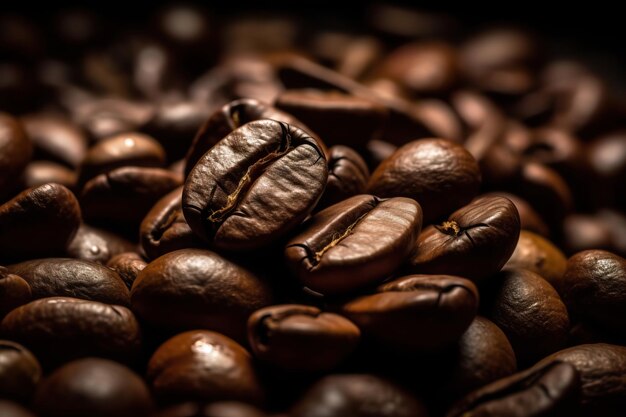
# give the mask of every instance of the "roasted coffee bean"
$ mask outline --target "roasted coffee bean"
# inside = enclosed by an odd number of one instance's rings
[[[107,262],[106,266],[117,272],[129,290],[131,288],[139,273],[142,270],[147,266],[147,262],[141,258],[139,254],[135,252],[125,252],[114,256]]]
[[[32,292],[29,284],[21,277],[10,272],[7,268],[0,266],[0,320],[9,312],[15,308],[32,301]]]
[[[88,181],[82,191],[81,204],[85,219],[107,224],[111,223],[127,225],[138,225],[153,205],[166,194],[181,185],[181,178],[177,175],[166,170],[157,168],[123,167],[111,171],[105,174],[101,174]]]
[[[68,120],[55,115],[43,113],[38,113],[25,116],[21,118],[22,123],[29,137],[33,143],[34,149],[34,158],[58,162],[75,169],[80,165],[87,151],[87,139],[82,131]]]
[[[301,233],[289,241],[285,250],[285,257],[290,268],[305,286],[320,293],[331,294],[350,292],[382,281],[396,271],[415,250],[416,237],[419,233],[422,223],[422,213],[420,205],[408,198],[398,198],[382,199],[369,195],[358,195],[321,211],[310,219]]]
[[[260,120],[251,122],[235,130],[207,152],[199,161],[187,177],[183,194],[183,211],[188,224],[195,233],[218,248],[230,250],[250,250],[259,248],[276,240],[298,225],[311,211],[321,196],[327,181],[328,171],[326,158],[319,145],[306,132],[284,123],[271,120]]]
[[[143,251],[149,259],[154,259],[160,256],[175,250],[189,248],[204,246],[203,242],[192,232],[185,219],[182,210],[182,187],[179,187],[174,190],[163,197],[154,205],[143,220],[140,226],[140,243]]]
[[[468,203],[478,194],[480,183],[480,173],[478,165],[472,156],[461,146],[442,139],[429,139],[414,141],[400,148],[392,155],[380,164],[372,174],[367,191],[379,197],[405,197],[412,198],[419,202],[424,212],[424,222],[428,224],[450,214],[455,210]]]
[[[0,329],[3,335],[22,344],[31,350],[41,362],[44,368],[50,368],[74,359],[89,356],[97,356],[109,358],[124,362],[133,362],[139,350],[141,341],[139,324],[130,310],[125,307],[105,304],[98,302],[65,297],[52,297],[33,301],[11,311],[1,322]]]
[[[372,140],[367,143],[366,148],[366,159],[369,167],[372,171],[379,166],[382,162],[393,154],[397,150],[397,146],[385,141],[379,140]]]
[[[105,264],[111,258],[115,255],[125,252],[136,250],[136,245],[127,240],[121,236],[86,224],[81,224],[74,238],[67,247],[67,255],[73,258]]]
[[[580,402],[583,407],[578,409],[581,416],[596,415],[610,417],[622,415],[626,400],[626,347],[608,344],[599,343],[575,346],[555,353],[544,359],[535,366],[539,367],[554,360],[562,361],[574,366],[580,375],[581,385],[581,398]]]
[[[15,403],[8,401],[4,400],[0,400],[0,414],[4,417],[37,417],[27,409]]]
[[[503,271],[494,277],[495,295],[491,306],[490,319],[504,331],[510,341],[520,365],[528,365],[549,354],[563,347],[566,341],[570,323],[567,310],[555,289],[545,279],[533,272],[521,269],[517,270],[513,269]]]
[[[515,248],[520,233],[520,222],[517,210],[511,201],[502,197],[489,196],[479,198],[450,215],[448,220],[439,225],[427,227],[419,236],[416,255],[410,260],[409,270],[415,273],[436,274],[452,274],[469,278],[478,283],[500,270],[509,259]]]
[[[534,272],[538,274],[550,283],[557,291],[561,292],[564,272],[565,274],[567,260],[564,254],[550,241],[534,233],[525,230],[521,230],[515,250],[503,268],[509,268],[526,269]]]
[[[547,361],[544,365],[529,369],[487,385],[471,393],[453,406],[451,410],[447,413],[447,417],[475,416],[480,417],[554,417],[573,414],[577,408],[580,382],[579,375],[574,366],[558,361]]]
[[[417,399],[400,387],[391,382],[373,375],[359,374],[348,374],[344,375],[333,375],[327,376],[316,383],[309,390],[296,404],[289,415],[295,417],[349,416],[354,417],[424,417],[428,416],[426,409]]]
[[[81,164],[80,170],[79,183],[84,184],[90,179],[100,174],[108,172],[120,167],[128,166],[151,167],[160,167],[164,165],[166,156],[165,151],[155,139],[149,136],[134,132],[129,132],[109,137],[98,142],[88,150]]]
[[[315,307],[300,305],[277,305],[258,310],[248,319],[248,339],[251,347],[256,357],[276,367],[290,371],[321,372],[333,369],[355,349],[360,337],[360,331],[354,324],[347,319],[337,314],[323,312]]]
[[[77,182],[77,173],[58,163],[47,161],[31,161],[26,167],[22,174],[22,182],[25,188],[38,187],[48,183],[56,183],[64,186],[70,189],[75,189]]]
[[[182,333],[168,340],[158,348],[151,358],[147,370],[147,377],[158,400],[163,402],[172,401],[238,401],[257,403],[262,400],[263,394],[249,354],[245,349],[229,338],[218,333],[207,331],[198,330]]]
[[[124,366],[112,361],[98,358],[87,358],[70,362],[57,369],[46,378],[38,389],[34,402],[34,407],[42,417],[82,417],[87,415],[97,417],[133,417],[149,415],[152,407],[152,403],[148,389],[142,379],[136,374]]]
[[[81,211],[77,200],[72,192],[62,185],[54,184],[47,184],[42,186],[25,190],[12,199],[0,206],[0,258],[9,259],[29,258],[62,254],[76,233],[81,222]]]
[[[253,99],[240,99],[231,102],[225,105],[209,117],[200,128],[195,136],[186,156],[186,161],[185,174],[188,175],[196,164],[205,153],[221,140],[240,127],[250,122],[263,119],[270,119],[298,127],[309,133],[318,143],[324,149],[323,144],[315,134],[308,127],[291,115],[269,105]]]
[[[198,403],[191,403],[191,402],[169,407],[155,414],[154,417],[267,417],[267,415],[252,405],[234,401],[218,401],[209,405],[205,405]]]
[[[6,113],[0,113],[0,195],[1,201],[4,201],[3,197],[9,194],[15,188],[16,184],[14,183],[15,177],[20,175],[27,165],[31,158],[33,151],[33,146],[22,125],[16,118]]]
[[[370,140],[379,138],[387,117],[386,107],[367,99],[334,92],[328,92],[312,90],[288,90],[284,92],[276,99],[275,106],[279,109],[291,114],[311,128],[330,146],[342,144],[354,147],[361,147]]]
[[[33,395],[42,375],[42,370],[36,358],[24,347],[16,343],[5,340],[0,340],[0,398],[4,398],[21,403],[28,403]],[[0,415],[5,415],[0,408]]]
[[[607,330],[622,335],[626,335],[626,324],[623,319],[626,309],[626,291],[624,287],[626,280],[626,259],[609,252],[600,250],[588,250],[576,254],[567,261],[567,268],[563,277],[561,289],[563,299],[573,316],[590,321]]]
[[[328,166],[329,172],[327,185],[321,198],[316,207],[316,211],[323,209],[355,195],[362,194],[365,192],[369,178],[369,171],[365,162],[357,152],[347,146],[337,145],[329,149],[329,155]]]
[[[341,307],[341,312],[359,326],[364,336],[384,345],[403,350],[431,350],[452,344],[459,339],[475,317],[478,307],[478,291],[471,281],[459,277],[436,275],[412,275],[396,279],[377,288],[376,293],[359,297],[348,302]],[[407,332],[408,327],[415,331]]]
[[[614,232],[606,222],[598,216],[587,215],[583,214],[570,214],[563,220],[562,241],[562,245],[567,253],[571,255],[581,251],[594,249],[610,251],[613,247],[614,239]]]
[[[109,304],[114,304],[128,307],[130,303],[129,292],[118,274],[106,267],[93,262],[66,258],[45,258],[47,259],[31,260],[9,266],[8,271],[21,277],[30,285],[33,300],[48,297],[70,297],[101,302]]]
[[[509,193],[499,192],[487,194],[490,195],[496,195],[507,198],[513,202],[518,211],[520,218],[520,225],[522,230],[526,230],[545,237],[549,237],[550,233],[550,229],[542,218],[532,207],[527,201],[516,195]]]
[[[208,250],[192,249],[183,249],[165,254],[148,264],[138,275],[132,287],[131,296],[133,310],[144,320],[159,327],[178,331],[201,328],[218,331],[238,340],[245,340],[246,324],[249,315],[256,310],[271,304],[272,296],[270,289],[264,282],[245,269]]]
[[[587,148],[587,155],[589,163],[597,179],[593,186],[600,187],[598,199],[600,204],[619,205],[622,209],[626,208],[626,198],[620,193],[614,191],[623,186],[626,179],[626,132],[622,131],[617,131],[602,135],[591,142]]]

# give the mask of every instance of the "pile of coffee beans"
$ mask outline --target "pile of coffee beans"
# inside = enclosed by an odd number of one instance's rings
[[[326,27],[321,22],[295,17],[234,14],[223,18],[199,8],[172,6],[127,25],[86,10],[70,9],[39,19],[7,14],[0,16],[0,367],[0,417],[315,417],[624,416],[626,399],[626,105],[617,98],[609,82],[580,62],[554,57],[538,36],[514,27],[496,27],[468,33],[448,17],[380,6],[359,29]]]

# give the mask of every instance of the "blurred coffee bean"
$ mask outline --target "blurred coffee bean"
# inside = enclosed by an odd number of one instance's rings
[[[597,216],[581,214],[570,214],[563,220],[562,244],[567,254],[571,254],[590,249],[611,250],[613,246],[613,232],[608,224]]]
[[[4,400],[0,400],[0,414],[5,417],[37,417],[27,409],[13,402]]]
[[[220,401],[214,402],[209,405],[204,405],[201,403],[195,403],[189,402],[169,407],[155,414],[154,417],[268,417],[262,411],[251,405],[240,402],[232,401]]]
[[[496,195],[507,198],[513,202],[519,213],[521,229],[529,231],[536,234],[547,238],[550,234],[549,228],[545,222],[526,200],[514,194],[503,192],[495,192],[488,195]]]
[[[132,285],[136,279],[140,271],[144,269],[147,265],[146,260],[145,262],[137,252],[124,252],[111,257],[105,265],[117,273],[128,288],[131,289]]]
[[[340,202],[348,198],[365,192],[369,178],[369,171],[365,162],[359,154],[351,148],[341,145],[337,145],[329,148],[328,167],[329,173],[326,187],[322,196],[314,211],[318,211]]]
[[[626,132],[621,131],[617,131],[599,137],[589,144],[587,151],[587,157],[593,171],[597,177],[597,186],[600,188],[596,194],[600,204],[617,205],[622,208],[626,208],[626,199],[619,190],[621,189],[626,181]]]
[[[33,151],[33,146],[22,125],[19,120],[6,113],[0,113],[0,201],[5,201],[3,197],[7,196],[12,192],[16,185],[14,180],[26,167],[31,158]]]
[[[388,158],[396,151],[398,147],[388,142],[380,140],[370,140],[366,145],[365,154],[366,161],[371,171],[375,170],[384,160]]]
[[[73,171],[65,166],[54,162],[44,161],[31,161],[26,167],[22,174],[22,178],[21,180],[25,188],[38,187],[48,183],[54,183],[62,185],[71,190],[75,189],[77,182],[77,174]]]
[[[68,120],[62,117],[53,114],[39,113],[35,113],[21,118],[22,124],[33,144],[34,148],[34,158],[52,161],[62,163],[72,168],[77,168],[83,159],[87,151],[87,139],[82,131]]]
[[[24,304],[26,304],[32,300],[32,291],[28,282],[21,277],[10,272],[6,267],[0,266],[0,320],[8,313],[12,310]]]
[[[132,251],[136,249],[136,245],[118,235],[83,223],[79,228],[75,236],[67,248],[67,253],[70,257],[82,260],[96,262],[102,264],[106,264],[109,259],[120,253]]]
[[[37,360],[30,351],[17,343],[5,340],[0,340],[0,398],[6,399],[26,404],[30,402],[32,396],[42,375],[42,370]],[[5,415],[0,407],[0,415]]]

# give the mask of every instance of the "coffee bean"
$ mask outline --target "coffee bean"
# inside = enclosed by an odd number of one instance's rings
[[[37,360],[29,350],[19,344],[5,340],[0,340],[0,397],[22,403],[28,403],[33,395],[42,375],[42,370]],[[5,416],[0,407],[0,414]]]
[[[146,260],[145,262],[137,252],[125,252],[114,256],[107,262],[106,266],[117,272],[129,290],[137,277],[140,271],[144,269],[147,265]]]
[[[47,161],[31,161],[26,167],[22,174],[22,181],[24,188],[38,187],[48,183],[56,183],[64,186],[71,190],[75,189],[77,182],[77,173],[58,163]]]
[[[0,400],[0,414],[5,417],[35,417],[35,415],[25,408],[15,403],[8,401],[4,400]]]
[[[33,146],[22,125],[16,118],[6,113],[0,113],[0,197],[8,196],[15,187],[14,180],[25,168],[31,158],[33,151]]]
[[[29,284],[21,277],[12,273],[10,273],[8,269],[0,266],[0,320],[9,312],[15,308],[32,301],[32,292]]]
[[[337,145],[329,149],[329,153],[328,168],[329,172],[327,184],[323,194],[316,207],[316,211],[323,209],[355,195],[362,194],[365,192],[369,176],[369,171],[365,162],[357,152],[347,146]]]
[[[495,194],[496,195],[507,198],[513,202],[518,211],[520,218],[520,225],[522,229],[547,238],[550,236],[550,230],[545,222],[537,212],[527,201],[514,194],[502,192],[496,192],[494,193],[489,193],[489,195]]]
[[[125,252],[135,250],[136,246],[132,243],[121,236],[86,224],[81,224],[75,236],[67,247],[67,255],[73,258],[105,264],[111,258],[115,255]]]
[[[266,417],[267,415],[252,405],[234,401],[219,401],[206,406],[199,403],[193,403],[189,402],[167,408],[155,414],[154,417]]]

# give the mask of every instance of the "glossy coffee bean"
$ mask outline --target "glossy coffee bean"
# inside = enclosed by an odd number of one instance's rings
[[[141,223],[140,228],[140,243],[143,251],[149,259],[154,259],[160,256],[175,250],[189,248],[204,246],[203,242],[192,232],[185,219],[182,210],[182,187],[178,187],[163,197],[152,207]]]
[[[494,284],[497,288],[491,308],[490,318],[500,327],[507,336],[513,347],[520,365],[530,364],[547,355],[563,347],[565,343],[570,324],[567,310],[555,289],[545,279],[533,272],[521,269],[517,270],[504,270],[493,279]]]
[[[448,417],[474,416],[479,417],[519,417],[523,416],[534,417],[555,417],[565,415],[571,415],[577,408],[580,379],[575,367],[567,363],[552,360],[543,365],[532,368],[494,382],[476,390],[455,404],[447,414]]]
[[[0,266],[0,319],[2,318],[13,309],[29,302],[32,300],[32,292],[29,284],[21,277],[12,273],[5,267]]]
[[[398,198],[382,199],[369,195],[358,195],[321,211],[310,219],[301,233],[290,240],[285,249],[285,256],[289,267],[305,286],[315,291],[325,294],[345,293],[380,282],[392,274],[414,252],[416,239],[422,225],[422,212],[419,204],[408,198]]]
[[[127,240],[121,236],[86,224],[81,224],[75,236],[68,246],[66,254],[73,258],[105,264],[112,257],[120,253],[136,250],[136,245]]]
[[[42,113],[37,113],[22,117],[21,120],[26,132],[33,143],[35,159],[42,159],[61,163],[72,168],[77,168],[85,156],[87,149],[87,139],[82,131],[75,125],[65,118],[50,114]]]
[[[33,395],[42,375],[42,371],[38,361],[26,348],[16,343],[5,340],[0,340],[0,398],[5,398],[9,400],[24,403],[28,403]],[[4,415],[0,410],[0,415]]]
[[[37,187],[49,183],[56,183],[64,186],[70,189],[75,189],[77,182],[77,173],[58,163],[47,161],[31,161],[26,167],[22,174],[22,182],[25,188]]]
[[[507,198],[513,202],[518,211],[520,218],[520,225],[522,230],[526,230],[547,238],[550,234],[550,230],[546,223],[532,206],[525,200],[514,194],[503,192],[494,192],[487,195],[496,195]]]
[[[195,233],[218,248],[230,250],[249,250],[261,247],[278,239],[299,224],[311,211],[321,196],[327,181],[328,171],[326,158],[319,145],[304,131],[284,123],[271,120],[260,120],[251,122],[235,130],[207,152],[199,161],[187,177],[183,194],[183,211],[188,224]]]
[[[337,145],[329,148],[328,168],[329,172],[327,184],[323,194],[315,209],[317,211],[338,203],[352,196],[365,193],[369,177],[369,170],[363,158],[354,150],[346,146]]]
[[[257,378],[249,353],[232,339],[215,332],[198,330],[182,333],[168,340],[157,349],[149,361],[147,372],[147,378],[157,399],[163,402],[174,401],[241,401],[249,403],[258,403],[263,398],[262,389]]]
[[[580,375],[581,385],[581,391],[580,402],[582,406],[579,410],[580,415],[600,415],[608,417],[621,416],[626,400],[626,347],[601,343],[580,345],[559,351],[542,360],[537,366],[556,360],[565,362],[574,366]]]
[[[10,312],[1,322],[0,329],[3,335],[22,344],[31,350],[41,362],[44,368],[50,368],[76,358],[91,356],[105,357],[124,362],[130,362],[134,360],[141,344],[139,325],[132,312],[125,307],[105,304],[98,302],[65,297],[53,297],[33,301]]]
[[[387,115],[385,107],[371,100],[339,93],[335,91],[327,92],[311,89],[307,90],[287,90],[277,97],[275,104],[277,108],[291,114],[311,128],[315,132],[330,146],[341,144],[354,147],[360,147],[368,141],[380,137]]]
[[[204,405],[200,403],[195,403],[189,402],[174,406],[168,407],[155,414],[154,417],[268,417],[265,413],[253,406],[245,403],[233,401],[219,401],[208,405]]]
[[[270,119],[286,123],[293,126],[297,126],[304,130],[314,137],[317,141],[318,137],[306,126],[293,116],[267,104],[254,99],[245,98],[233,101],[225,105],[220,109],[212,114],[204,123],[197,132],[191,145],[187,153],[186,160],[185,174],[188,175],[196,164],[204,154],[216,144],[235,130],[249,122],[264,119]],[[323,147],[320,140],[318,144]]]
[[[567,262],[567,267],[563,279],[561,292],[565,303],[573,315],[584,320],[590,321],[605,329],[618,334],[626,334],[626,323],[623,319],[625,313],[626,293],[624,286],[626,279],[626,260],[621,257],[610,252],[599,250],[588,250],[573,255]]]
[[[538,274],[551,284],[557,291],[561,292],[563,278],[566,268],[567,259],[561,250],[548,240],[536,234],[526,230],[521,230],[518,242],[515,250],[503,268],[509,268],[526,269],[534,272]]]
[[[424,417],[428,416],[426,409],[417,399],[400,387],[391,382],[376,376],[363,374],[348,374],[344,375],[330,375],[325,377],[312,386],[296,404],[288,415],[295,417],[348,416],[355,417]]]
[[[149,415],[152,407],[152,403],[148,389],[142,379],[128,368],[113,361],[96,358],[87,358],[70,362],[52,372],[43,382],[38,389],[34,402],[34,407],[42,417],[81,417],[87,415],[97,417],[132,417]]]
[[[98,142],[89,149],[81,163],[79,181],[82,185],[90,179],[100,174],[111,171],[116,168],[127,166],[152,167],[160,167],[164,165],[166,156],[165,151],[155,139],[146,135],[134,132],[128,132],[109,137]]]
[[[42,186],[25,190],[12,199],[0,206],[0,258],[17,259],[22,258],[48,256],[62,253],[76,233],[81,222],[81,211],[77,200],[72,192],[62,185],[54,184],[47,184]]]
[[[166,170],[157,168],[123,167],[111,171],[105,174],[101,174],[88,181],[82,191],[81,200],[81,205],[85,219],[107,224],[125,224],[138,225],[153,205],[162,197],[177,187],[181,185],[181,178],[177,175]]]
[[[92,262],[66,258],[45,258],[47,259],[31,260],[9,266],[8,270],[12,273],[20,276],[28,283],[31,289],[33,299],[37,299],[49,297],[70,297],[101,302],[109,304],[114,304],[128,307],[130,303],[129,293],[119,275],[107,267]]]
[[[36,417],[32,412],[25,408],[13,402],[4,400],[0,400],[0,414],[4,417]]]
[[[323,312],[315,307],[300,305],[277,305],[258,310],[248,319],[248,340],[255,356],[261,360],[281,369],[292,371],[323,372],[334,368],[351,354],[359,342],[360,332],[358,328],[346,318],[336,314]]]
[[[409,275],[379,286],[374,294],[357,297],[342,306],[341,311],[360,328],[364,336],[384,345],[403,350],[431,350],[454,344],[468,327],[476,315],[478,307],[478,291],[471,281],[459,277],[436,275]],[[407,327],[414,330],[407,333]]]
[[[15,186],[13,182],[16,176],[19,176],[30,160],[33,150],[32,144],[25,131],[21,123],[14,117],[6,113],[0,113],[0,196],[3,197],[11,192]]]
[[[504,197],[488,196],[479,198],[450,215],[448,219],[439,225],[428,227],[419,235],[417,253],[410,261],[409,270],[415,273],[436,274],[452,274],[469,278],[478,283],[500,270],[509,259],[515,248],[520,232],[519,215],[513,203]]]
[[[272,294],[267,284],[245,269],[208,250],[192,249],[183,249],[166,254],[148,264],[139,274],[132,287],[131,298],[134,311],[144,320],[156,326],[178,331],[201,328],[218,331],[238,340],[245,340],[246,324],[249,315],[256,310],[271,304]]]
[[[107,262],[106,266],[116,272],[117,272],[120,277],[128,288],[131,288],[139,273],[142,270],[147,266],[147,262],[136,252],[125,252],[114,256]]]
[[[379,197],[405,197],[412,198],[419,202],[424,211],[424,222],[428,224],[452,212],[465,204],[469,203],[478,193],[480,185],[480,173],[478,165],[472,156],[461,146],[442,139],[425,139],[412,142],[400,148],[391,156],[380,164],[372,174],[368,187],[368,192]]]

